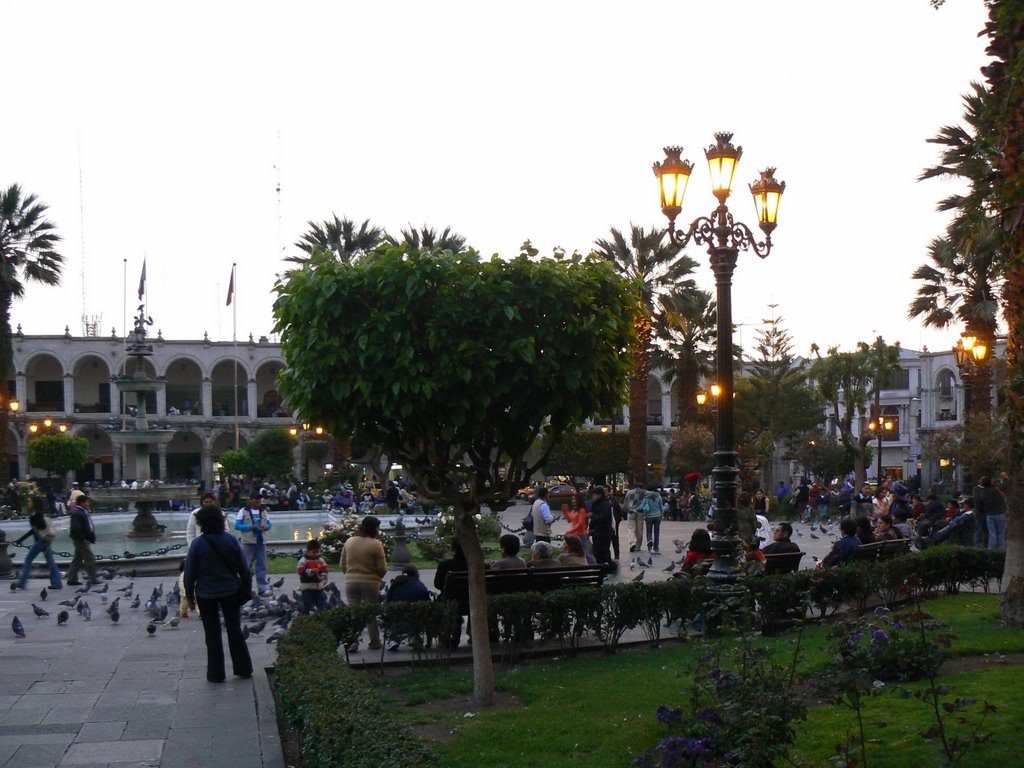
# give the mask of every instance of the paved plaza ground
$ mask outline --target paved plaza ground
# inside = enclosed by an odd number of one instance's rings
[[[256,672],[251,680],[229,677],[225,684],[209,684],[205,678],[206,655],[201,624],[195,617],[182,621],[177,629],[160,629],[153,638],[146,635],[147,616],[123,605],[119,624],[111,623],[98,596],[86,596],[94,613],[90,622],[73,612],[67,626],[57,626],[58,602],[73,597],[74,588],[52,593],[44,603],[38,598],[46,579],[32,579],[26,592],[11,592],[5,582],[0,586],[0,767],[110,766],[159,768],[284,768],[278,731],[266,670],[274,664],[274,646],[265,642],[270,630],[248,641]],[[687,540],[698,523],[664,522],[662,529],[663,553],[644,577],[651,580],[668,578],[664,570],[670,560],[678,560],[671,540]],[[832,537],[817,532],[821,539],[811,540],[806,526],[801,526],[806,535],[797,541],[810,555],[824,556]],[[168,576],[135,579],[135,592],[146,598],[159,583],[169,591],[175,580]],[[526,507],[518,505],[501,514],[507,525],[518,526]],[[10,627],[15,615],[23,622],[27,637],[17,639]],[[30,604],[34,602],[50,612],[49,618],[35,618]],[[121,576],[111,583],[111,597],[129,581]],[[288,576],[282,590],[291,593],[299,577]],[[636,575],[624,566],[616,579],[625,580]],[[331,578],[343,589],[344,577],[334,573]],[[423,581],[432,585],[433,572],[423,572]],[[556,523],[555,534],[564,531],[565,522]],[[397,661],[407,654],[386,654]]]

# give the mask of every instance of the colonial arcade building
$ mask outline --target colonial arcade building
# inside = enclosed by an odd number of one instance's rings
[[[164,340],[159,334],[150,340],[155,353],[145,361],[147,375],[165,380],[165,390],[147,394],[146,410],[152,423],[175,431],[173,439],[150,455],[151,477],[169,480],[195,480],[211,486],[218,458],[224,450],[234,447],[236,422],[242,448],[261,430],[291,426],[291,419],[276,389],[276,375],[285,365],[278,346],[264,337],[235,344],[228,342]],[[8,440],[8,460],[12,477],[24,478],[43,474],[27,465],[27,443],[36,434],[41,434],[48,419],[51,429],[62,426],[71,434],[86,438],[89,443],[89,462],[76,478],[80,481],[132,481],[133,446],[115,446],[110,436],[132,413],[137,404],[120,394],[113,380],[124,373],[126,353],[123,337],[32,336],[23,334],[20,328],[13,338],[15,379],[8,385],[21,406],[11,419]]]

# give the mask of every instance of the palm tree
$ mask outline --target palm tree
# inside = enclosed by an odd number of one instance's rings
[[[445,227],[440,233],[432,227],[424,225],[418,229],[411,227],[401,230],[401,239],[397,239],[390,235],[385,235],[385,240],[393,245],[405,244],[416,250],[431,250],[438,249],[445,251],[459,252],[466,244],[466,238],[449,227]]]
[[[698,417],[696,399],[701,379],[710,378],[714,370],[714,351],[717,327],[717,306],[710,292],[689,287],[689,279],[680,288],[659,297],[659,308],[654,319],[654,334],[659,343],[653,354],[655,364],[669,371],[677,399],[680,424],[694,422]]]
[[[668,241],[666,230],[655,228],[649,231],[632,224],[628,238],[616,228],[610,229],[610,240],[600,239],[595,242],[597,254],[613,262],[616,269],[634,288],[639,310],[637,314],[635,343],[630,351],[633,361],[629,396],[630,472],[633,482],[642,482],[646,479],[647,391],[651,360],[653,319],[655,315],[657,297],[672,286],[690,285],[695,289],[692,279],[686,279],[698,266],[692,258],[680,255],[678,247]]]
[[[368,218],[358,225],[348,218],[339,218],[336,214],[332,214],[332,218],[322,222],[308,221],[308,231],[294,245],[306,254],[286,257],[287,261],[300,264],[305,262],[309,256],[318,251],[329,252],[341,261],[350,262],[370,251],[384,240],[384,230],[371,224]]]
[[[933,240],[928,249],[929,262],[918,266],[911,276],[919,282],[916,295],[908,309],[908,318],[920,318],[925,326],[939,328],[961,325],[991,349],[994,345],[999,316],[999,296],[1002,282],[1001,269],[1004,257],[1002,251],[1002,236],[995,221],[990,218],[977,219],[969,223],[960,217],[949,226],[946,235]],[[973,372],[972,388],[975,394],[967,404],[971,411],[987,413],[990,409],[989,394],[992,386],[992,369],[986,365],[980,365]]]
[[[15,184],[0,194],[0,378],[1,386],[6,390],[12,374],[13,362],[12,336],[10,318],[14,299],[23,297],[27,282],[37,282],[47,285],[59,284],[64,259],[55,248],[61,238],[56,233],[54,225],[46,219],[47,206],[39,201],[35,195],[24,196],[21,187]],[[8,422],[9,410],[5,401],[0,408],[0,456],[7,456]],[[9,469],[6,458],[0,462],[0,479],[6,480]],[[6,392],[6,402],[15,394]]]

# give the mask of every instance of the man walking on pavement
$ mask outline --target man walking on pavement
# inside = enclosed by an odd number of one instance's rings
[[[554,521],[554,519],[547,501],[548,489],[543,487],[537,489],[536,495],[537,497],[532,506],[531,513],[533,520],[533,534],[536,541],[546,542],[551,543],[551,526]]]
[[[250,569],[255,559],[256,580],[259,594],[264,597],[270,593],[267,577],[267,554],[264,534],[270,531],[272,524],[268,514],[261,506],[261,497],[257,494],[253,494],[250,499],[250,503],[238,511],[235,521],[235,529],[240,532],[241,547],[247,563]]]
[[[66,584],[74,586],[79,585],[78,576],[80,570],[85,569],[89,583],[94,585],[99,580],[96,567],[96,559],[91,547],[96,540],[93,522],[90,515],[91,501],[82,491],[77,490],[72,493],[69,506],[70,522],[70,535],[74,549],[74,555],[66,576]]]
[[[630,553],[639,551],[644,540],[644,523],[645,517],[642,505],[646,492],[642,483],[635,483],[633,487],[625,496],[622,506],[627,514],[627,541]]]

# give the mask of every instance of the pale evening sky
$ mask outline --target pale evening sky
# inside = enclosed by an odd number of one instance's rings
[[[8,75],[0,139],[0,186],[17,182],[46,202],[64,240],[67,271],[61,288],[32,287],[13,312],[26,333],[81,333],[83,209],[86,312],[103,315],[103,334],[123,330],[122,265],[127,258],[130,312],[144,254],[148,255],[149,311],[166,338],[231,339],[231,313],[224,305],[231,262],[239,262],[238,338],[270,332],[274,276],[308,221],[337,213],[397,230],[407,223],[454,227],[484,254],[514,255],[527,237],[545,254],[555,246],[585,250],[612,227],[663,225],[650,166],[665,144],[682,144],[696,166],[682,214],[687,221],[713,208],[702,150],[716,130],[731,130],[744,149],[731,206],[741,220],[755,222],[746,184],[767,164],[789,183],[771,257],[742,254],[734,285],[735,318],[745,347],[770,302],[777,303],[803,354],[810,343],[848,345],[878,333],[909,346],[949,347],[955,332],[925,332],[905,315],[914,288],[909,276],[944,223],[933,204],[950,189],[941,182],[917,183],[916,175],[938,155],[924,140],[961,115],[961,96],[984,62],[982,0],[952,0],[937,12],[924,0],[866,0],[855,3],[724,0],[657,2],[365,2],[241,3],[37,2],[0,0],[0,43]],[[714,287],[705,253],[691,246],[703,287]]]

